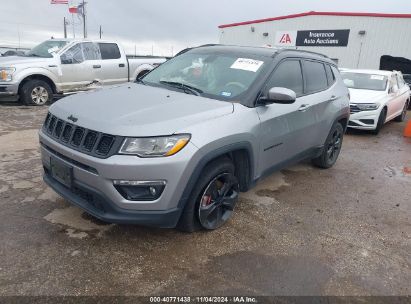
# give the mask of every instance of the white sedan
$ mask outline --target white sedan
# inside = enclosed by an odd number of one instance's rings
[[[384,124],[390,120],[403,121],[406,115],[408,105],[410,101],[410,88],[405,82],[401,73],[397,71],[365,70],[358,70],[344,69],[341,74],[350,92],[350,104],[351,114],[348,127],[357,129],[370,130],[375,134],[378,134]]]

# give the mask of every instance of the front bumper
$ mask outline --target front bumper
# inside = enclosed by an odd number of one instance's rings
[[[175,227],[181,213],[181,207],[179,203],[185,187],[194,169],[190,161],[198,150],[191,142],[181,151],[174,156],[161,158],[140,158],[128,155],[114,155],[105,159],[97,158],[71,149],[53,140],[41,130],[40,135],[42,162],[45,170],[44,179],[47,184],[62,196],[74,204],[82,208],[94,216],[104,221],[116,223],[123,223],[138,224],[168,228]],[[166,185],[160,197],[153,201],[131,201],[124,198],[113,185],[113,180],[135,180],[139,181],[154,180],[166,180]],[[72,187],[68,188],[51,176],[50,157],[57,158],[68,166],[72,168]]]
[[[378,110],[368,111],[363,111],[355,113],[351,113],[348,125],[348,127],[357,129],[370,130],[375,130],[377,127],[378,120],[381,110],[382,109],[376,109]]]
[[[46,168],[43,178],[47,185],[48,185],[60,195],[75,205],[83,209],[98,219],[111,223],[124,224],[135,224],[165,228],[173,228],[177,225],[181,212],[178,208],[165,211],[137,211],[125,210],[117,207],[115,203],[111,202],[104,194],[78,181],[74,181],[73,190],[66,187],[53,178],[51,176],[48,170]]]
[[[19,84],[17,83],[4,82],[0,82],[0,96],[14,96],[18,95],[18,90]]]

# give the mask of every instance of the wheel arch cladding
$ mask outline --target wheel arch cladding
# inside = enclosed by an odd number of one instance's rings
[[[53,93],[57,93],[57,91],[55,83],[48,77],[44,75],[38,74],[34,74],[26,77],[20,82],[18,91],[20,92],[24,85],[25,84],[29,81],[32,80],[41,80],[47,83],[50,87]]]
[[[195,185],[197,182],[203,169],[211,162],[219,158],[226,157],[230,158],[233,162],[235,167],[235,174],[239,181],[241,191],[247,191],[251,185],[253,173],[254,156],[252,150],[251,144],[247,142],[242,142],[224,146],[218,149],[209,152],[202,157],[195,167],[179,201],[178,208],[183,210]]]

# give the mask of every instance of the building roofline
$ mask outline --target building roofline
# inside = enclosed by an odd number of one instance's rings
[[[228,24],[220,25],[219,28],[225,28],[238,26],[245,25],[254,24],[273,21],[295,18],[309,16],[341,16],[364,17],[373,17],[396,18],[411,18],[411,14],[398,14],[376,13],[372,13],[350,12],[321,12],[312,11],[308,12],[301,13],[275,17],[271,18],[260,19],[242,22]]]

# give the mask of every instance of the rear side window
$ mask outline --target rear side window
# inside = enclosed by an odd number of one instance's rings
[[[293,90],[297,96],[303,95],[303,82],[301,66],[300,62],[297,60],[288,60],[281,62],[269,80],[267,84],[267,91],[273,87],[282,87]]]
[[[328,88],[328,83],[326,71],[323,63],[313,61],[309,61],[305,60],[304,63],[304,73],[305,77],[306,87],[305,93],[308,94],[318,92],[324,90]]]
[[[100,43],[98,44],[100,49],[101,57],[103,60],[116,59],[117,59],[121,58],[121,54],[117,44],[113,43]]]
[[[325,63],[326,72],[328,81],[328,85],[329,87],[331,86],[335,83],[336,79],[334,74],[330,65],[326,64]]]
[[[395,75],[397,76],[397,79],[399,88],[401,88],[405,86],[405,83],[402,76],[399,74]]]

